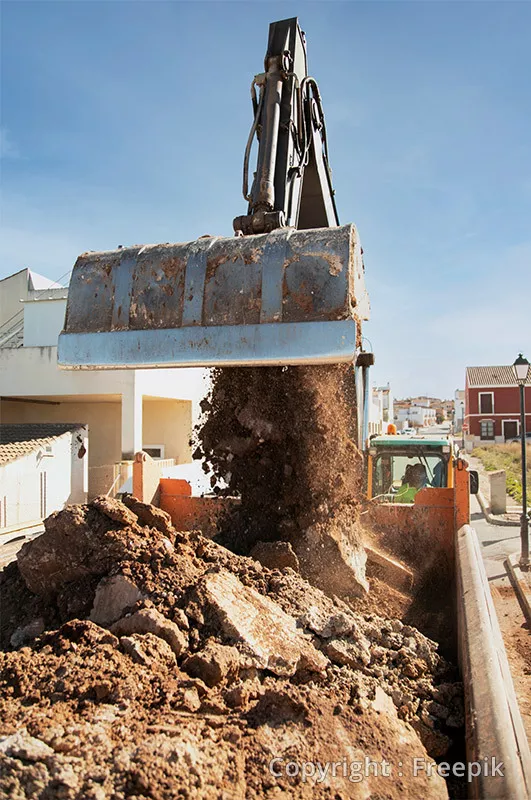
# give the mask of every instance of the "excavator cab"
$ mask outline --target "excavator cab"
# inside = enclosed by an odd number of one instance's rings
[[[388,435],[372,437],[368,451],[367,494],[368,498],[385,503],[406,503],[413,502],[417,492],[423,489],[434,489],[453,488],[454,482],[453,442],[449,437]]]
[[[106,252],[86,252],[77,259],[71,278],[64,328],[58,342],[58,363],[62,368],[79,369],[312,364],[354,362],[361,349],[361,326],[369,313],[360,240],[353,224],[340,227],[332,186],[324,113],[317,82],[308,74],[305,38],[296,18],[271,23],[263,72],[254,77],[251,87],[253,120],[244,156],[243,190],[248,212],[233,219],[234,238],[208,237],[185,243],[129,246]],[[249,164],[254,137],[258,140],[256,171],[249,189]]]

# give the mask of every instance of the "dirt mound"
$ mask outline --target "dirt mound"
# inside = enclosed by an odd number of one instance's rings
[[[446,785],[436,774],[413,777],[413,758],[439,757],[448,752],[463,727],[462,690],[454,669],[438,654],[436,645],[412,627],[371,614],[355,613],[344,601],[328,597],[289,568],[272,570],[247,557],[236,555],[197,533],[177,533],[161,513],[100,498],[88,506],[70,507],[46,520],[46,533],[20,550],[18,563],[10,565],[0,577],[3,651],[0,655],[0,713],[3,723],[0,745],[0,794],[13,797],[114,798],[237,797],[245,798],[286,797],[447,796]],[[390,763],[390,775],[364,768],[365,760]]]

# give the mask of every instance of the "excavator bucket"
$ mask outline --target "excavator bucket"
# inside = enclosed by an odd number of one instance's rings
[[[281,228],[269,233],[230,238],[204,237],[190,243],[135,246],[104,252],[86,252],[76,261],[70,284],[64,330],[59,336],[58,361],[63,368],[122,368],[316,364],[352,361],[361,341],[361,322],[368,317],[368,300],[365,288],[362,252],[354,225],[306,230]]]

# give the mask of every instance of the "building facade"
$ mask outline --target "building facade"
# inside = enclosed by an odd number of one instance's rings
[[[465,390],[456,390],[454,398],[454,433],[460,433],[462,430],[465,414]]]
[[[89,497],[115,489],[131,470],[135,452],[145,450],[153,457],[179,464],[191,462],[190,441],[194,427],[200,415],[200,402],[209,390],[209,370],[191,368],[140,370],[63,370],[57,366],[57,338],[63,326],[68,290],[40,276],[37,282],[31,270],[23,270],[0,282],[0,423],[80,422],[87,425],[89,432]]]
[[[396,417],[397,421],[400,428],[407,427],[425,427],[435,425],[436,421],[436,408],[412,403],[408,406],[401,406],[397,408]]]
[[[83,503],[87,500],[88,482],[88,432],[85,426],[73,424],[0,424],[0,533],[4,540],[8,533],[13,535],[25,528],[41,524],[45,517],[71,503]]]
[[[520,438],[520,392],[515,380],[512,368],[508,366],[483,366],[479,367],[467,367],[465,386],[465,414],[463,426],[466,446],[468,450],[482,443],[502,443]],[[525,387],[526,432],[531,432],[531,375]]]

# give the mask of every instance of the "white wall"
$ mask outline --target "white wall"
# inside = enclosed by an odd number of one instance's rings
[[[29,300],[24,303],[24,347],[40,346],[56,346],[59,334],[63,327],[67,302],[65,298]]]
[[[462,430],[462,426],[464,419],[465,395],[464,390],[456,390],[455,394],[454,403],[454,429],[457,433]]]
[[[137,370],[135,378],[137,388],[143,396],[153,396],[165,398],[192,401],[192,426],[196,425],[201,414],[199,405],[202,399],[208,394],[211,383],[211,370],[199,368],[174,368],[172,369],[159,369]]]
[[[14,349],[0,349],[0,394],[7,396],[35,396],[121,394],[134,383],[134,371],[122,370],[102,370],[95,371],[73,370],[62,370],[57,365],[57,347],[39,346]]]
[[[23,307],[20,300],[26,298],[28,294],[28,270],[24,269],[0,281],[0,326],[4,324],[16,314],[23,311]]]
[[[45,454],[45,449],[41,448],[16,460],[0,466],[0,529],[40,520],[54,511],[62,509],[66,503],[86,503],[88,484],[88,451],[79,458],[81,445],[88,450],[88,434],[86,428],[82,427],[66,433],[54,439],[50,446],[51,454]],[[44,485],[46,488],[44,509]]]
[[[436,419],[436,413],[435,409],[421,406],[411,405],[410,408],[399,408],[397,412],[397,418],[399,422],[404,422],[408,421],[412,424],[415,423],[421,426],[424,426],[434,424]]]

